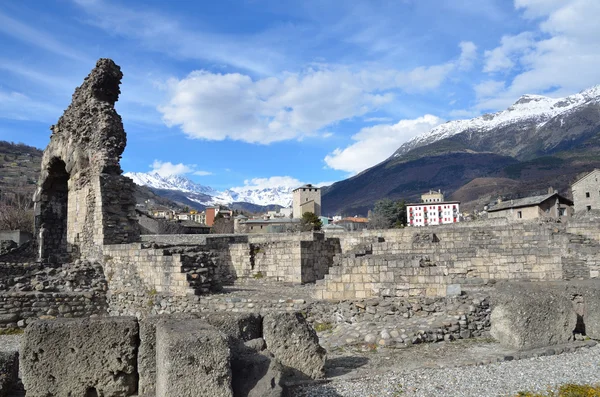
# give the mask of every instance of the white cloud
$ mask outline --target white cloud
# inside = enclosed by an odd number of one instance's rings
[[[351,138],[356,142],[343,149],[337,148],[330,154],[326,156],[324,160],[329,167],[335,169],[353,173],[357,173],[365,169],[377,164],[392,155],[397,148],[403,143],[416,136],[430,130],[444,121],[436,116],[427,114],[416,119],[410,120],[401,120],[395,124],[383,124],[363,128]]]
[[[394,120],[390,117],[371,117],[363,119],[366,122],[380,122],[378,123],[384,122],[388,122]]]
[[[151,166],[153,172],[165,177],[173,175],[181,175],[190,174],[201,176],[212,175],[212,173],[207,171],[197,170],[197,165],[193,164],[186,164],[188,165],[182,163],[174,164],[170,162],[163,162],[159,160],[155,160]]]
[[[197,29],[197,26],[187,26],[180,20],[152,10],[151,7],[130,7],[114,2],[102,0],[72,0],[90,16],[87,22],[112,34],[134,40],[141,46],[147,49],[166,54],[175,58],[208,60],[217,63],[231,65],[241,69],[248,70],[261,74],[267,74],[271,72],[269,65],[283,62],[283,56],[271,48],[270,38],[263,35],[249,35],[245,36],[213,33]]]
[[[325,65],[298,73],[286,73],[282,76],[254,79],[247,75],[239,73],[218,74],[203,70],[193,72],[181,80],[171,79],[167,84],[167,101],[157,109],[162,113],[164,122],[170,127],[179,126],[183,132],[191,138],[211,140],[229,139],[264,144],[316,135],[323,129],[342,121],[365,115],[393,101],[398,91],[419,92],[438,88],[449,75],[457,69],[469,67],[476,57],[476,46],[472,43],[463,41],[460,45],[462,54],[456,59],[443,64],[417,68],[408,71],[390,70],[366,70],[354,71],[344,67],[333,67]]]
[[[513,68],[520,57],[531,50],[535,42],[533,33],[529,32],[525,32],[512,36],[503,36],[501,39],[501,45],[492,50],[484,51],[485,63],[483,71],[488,73],[495,72],[506,71]]]
[[[214,174],[212,172],[199,170],[200,171],[195,171],[192,173],[193,175],[202,176],[206,176]]]
[[[268,178],[254,178],[244,181],[244,186],[231,188],[234,192],[240,192],[251,189],[252,190],[257,190],[281,187],[295,188],[304,184],[304,182],[302,182],[297,179],[290,176],[273,176]]]
[[[476,45],[472,42],[468,41],[464,41],[459,44],[461,50],[461,54],[458,61],[458,66],[460,70],[469,70],[472,68],[473,64],[477,59],[477,49]]]
[[[600,38],[600,26],[597,22],[597,17],[600,13],[600,2],[596,0],[515,0],[515,8],[522,10],[525,17],[540,20],[538,33],[526,32],[503,39],[500,46],[486,54],[486,70],[491,72],[505,70],[512,68],[518,72],[513,79],[506,82],[506,88],[493,96],[481,99],[476,107],[481,110],[497,110],[510,105],[520,96],[527,93],[534,94],[538,93],[559,96],[571,94],[599,83],[600,79]]]
[[[62,110],[58,107],[44,102],[40,102],[31,98],[26,95],[19,92],[9,91],[3,91],[0,89],[0,118],[19,120],[30,120],[46,122],[50,122],[54,120],[61,114]]]
[[[78,52],[56,40],[46,32],[33,28],[0,12],[0,31],[21,41],[45,50],[70,59],[83,62],[90,63],[90,60]]]
[[[494,96],[505,89],[505,81],[490,80],[486,80],[486,81],[479,83],[474,88],[477,98],[488,98]]]

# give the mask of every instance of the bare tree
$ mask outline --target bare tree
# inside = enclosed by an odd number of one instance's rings
[[[31,232],[33,232],[33,203],[31,198],[28,194],[22,193],[8,193],[0,192],[0,230],[21,230]]]
[[[215,218],[211,231],[212,234],[230,234],[234,233],[234,223],[232,219],[228,219],[221,217],[216,219]]]

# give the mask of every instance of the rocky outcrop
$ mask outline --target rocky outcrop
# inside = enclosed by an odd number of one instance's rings
[[[494,307],[491,316],[491,335],[503,345],[510,348],[523,350],[565,343],[573,339],[573,335],[577,324],[577,315],[574,309],[573,304],[564,291],[559,291],[554,287],[536,283],[516,283],[511,285],[499,286],[497,294],[493,297]]]
[[[272,353],[284,366],[289,368],[294,377],[318,379],[324,377],[324,368],[326,357],[326,352],[319,344],[319,340],[315,331],[306,321],[300,313],[274,313],[265,315],[263,319],[263,337],[266,343],[268,351]]]
[[[114,107],[120,93],[119,86],[123,75],[119,67],[111,59],[100,59],[92,71],[73,95],[72,102],[55,125],[51,127],[52,133],[49,144],[44,151],[37,190],[34,197],[35,207],[35,226],[39,260],[59,261],[81,255],[92,258],[100,259],[102,245],[135,241],[139,235],[135,212],[134,187],[132,180],[123,177],[119,162],[126,144],[126,137],[121,118]]]

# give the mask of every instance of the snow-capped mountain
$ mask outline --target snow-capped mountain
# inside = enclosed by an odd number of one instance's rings
[[[277,204],[283,207],[290,207],[292,204],[292,192],[293,188],[288,186],[279,186],[270,188],[256,189],[248,188],[244,187],[228,189],[218,195],[215,199],[220,200],[225,203],[238,202],[244,202],[261,205]]]
[[[571,184],[578,175],[600,167],[600,93],[599,85],[576,94],[559,99],[536,95],[523,95],[505,110],[467,120],[452,121],[436,127],[404,144],[390,158],[350,178],[338,182],[325,191],[322,197],[322,212],[327,213],[347,212],[365,214],[382,198],[416,200],[428,189],[442,189],[451,200],[465,200],[475,206],[486,200],[494,200],[500,194],[517,198],[543,194],[550,186],[564,194],[569,194]]]
[[[211,205],[222,204],[227,205],[236,202],[244,202],[263,206],[275,204],[285,207],[291,206],[292,202],[292,193],[293,187],[289,186],[281,186],[265,188],[253,188],[249,186],[231,188],[224,191],[218,191],[208,186],[198,184],[182,176],[174,175],[164,177],[156,173],[149,173],[130,172],[123,174],[127,177],[131,178],[135,184],[155,189],[160,189],[176,191],[187,193],[187,198],[195,202],[205,205]]]
[[[520,123],[532,123],[540,127],[550,120],[558,116],[565,115],[565,116],[583,106],[600,103],[600,84],[576,94],[562,98],[554,98],[538,95],[523,95],[511,106],[505,110],[471,119],[450,121],[437,127],[406,142],[394,153],[392,157],[399,157],[416,148],[465,132],[476,134],[485,134],[502,126],[513,125]]]
[[[212,196],[218,195],[217,191],[210,187],[194,183],[194,182],[182,176],[174,175],[164,177],[156,173],[129,172],[124,174],[124,176],[131,178],[135,184],[157,189],[178,190],[184,192],[200,193]]]

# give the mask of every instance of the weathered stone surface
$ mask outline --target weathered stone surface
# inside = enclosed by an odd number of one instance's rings
[[[18,378],[18,352],[14,351],[6,352],[2,351],[4,352],[0,352],[0,397],[7,397],[9,392],[11,388],[16,382]]]
[[[201,320],[192,319],[177,321],[169,324],[159,323],[156,329],[156,359],[158,364],[156,387],[156,397],[193,397],[200,396],[229,397],[233,396],[231,385],[230,350],[225,336],[214,327]]]
[[[231,340],[241,341],[243,342],[262,337],[262,317],[256,313],[235,313],[219,312],[217,313],[203,313],[201,316],[205,321],[214,326],[226,335]]]
[[[585,333],[585,335],[593,339],[600,340],[600,284],[594,280],[587,280],[585,281],[572,282],[567,288],[569,295],[574,297],[579,297],[579,299],[575,299],[576,309],[577,313],[581,316],[579,320],[582,324],[578,324],[581,329],[577,330]],[[576,302],[580,302],[578,305]]]
[[[491,335],[503,345],[510,348],[519,349],[530,349],[558,344],[567,342],[573,338],[573,332],[576,328],[577,316],[571,301],[564,292],[560,292],[553,288],[535,283],[517,283],[519,284],[501,286],[493,299],[494,303],[494,308],[491,315]]]
[[[237,357],[233,357],[231,361],[231,365],[233,376],[232,386],[234,397],[279,397],[283,395],[284,390],[280,383],[284,372],[283,366],[271,354],[260,354],[250,351],[246,354],[242,354]]]
[[[97,259],[101,257],[100,250],[103,244],[114,244],[135,241],[140,234],[136,216],[132,181],[121,176],[120,159],[126,144],[126,138],[121,119],[114,107],[120,93],[119,86],[123,75],[119,67],[111,59],[100,59],[95,67],[73,94],[72,102],[55,125],[51,127],[52,133],[49,144],[43,154],[40,177],[34,198],[35,206],[35,235],[39,258],[52,262],[79,255]]]
[[[264,316],[263,321],[263,336],[267,346],[267,350],[273,354],[283,365],[290,368],[292,375],[299,377],[306,377],[315,379],[324,377],[324,367],[326,356],[326,352],[319,344],[319,340],[317,335],[313,328],[307,323],[302,315],[298,313],[272,313]]]
[[[143,396],[154,396],[156,392],[156,373],[157,369],[156,352],[156,328],[158,324],[167,324],[182,320],[193,319],[197,316],[190,313],[179,313],[181,314],[149,316],[139,320],[139,332],[140,344],[138,350],[139,394]]]
[[[137,375],[136,360],[138,333],[138,324],[135,318],[125,317],[111,318],[39,320],[27,326],[21,345],[20,366],[22,379],[28,397],[65,396],[128,396],[135,395],[137,390]]]

